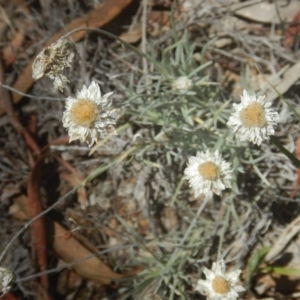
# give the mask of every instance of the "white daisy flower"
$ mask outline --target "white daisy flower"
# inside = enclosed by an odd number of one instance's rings
[[[236,285],[239,280],[239,275],[240,277],[241,270],[236,270],[229,273],[225,273],[225,265],[224,260],[221,260],[215,263],[214,262],[211,270],[204,268],[203,272],[206,276],[206,280],[199,280],[197,284],[196,290],[207,297],[207,300],[236,300],[238,297],[238,292],[242,292],[246,290],[240,285]]]
[[[100,139],[100,138],[109,134],[117,134],[113,125],[116,124],[117,113],[116,109],[111,108],[112,102],[109,98],[113,93],[113,92],[108,93],[101,97],[100,87],[93,81],[88,88],[83,86],[82,90],[77,92],[76,98],[70,97],[66,98],[66,109],[63,115],[63,126],[67,128],[70,138],[69,142],[79,139],[82,142],[86,141],[90,147]]]
[[[230,167],[230,163],[223,160],[217,149],[213,154],[207,150],[206,153],[202,152],[197,152],[197,155],[189,158],[188,165],[184,172],[185,174],[185,178],[189,180],[190,187],[194,190],[195,194],[195,198],[202,194],[206,196],[211,197],[213,192],[220,196],[222,190],[226,188],[231,188],[231,175],[232,171]]]
[[[260,145],[263,140],[268,140],[270,135],[274,135],[275,133],[274,127],[276,126],[279,119],[279,114],[272,109],[274,108],[270,108],[272,102],[265,102],[264,100],[265,96],[261,96],[249,95],[245,89],[243,92],[243,96],[241,96],[241,104],[233,104],[235,111],[231,116],[227,124],[233,127],[233,130],[238,138],[243,141],[247,140],[255,144]]]

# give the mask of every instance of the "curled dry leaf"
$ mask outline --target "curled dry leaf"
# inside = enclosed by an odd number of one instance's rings
[[[105,265],[99,257],[95,256],[90,257],[92,253],[75,239],[72,235],[67,237],[65,236],[69,232],[65,228],[58,223],[57,222],[53,222],[55,234],[52,241],[54,250],[60,257],[63,260],[68,263],[82,259],[86,257],[90,258],[85,259],[73,265],[72,267],[77,273],[86,278],[95,280],[105,285],[110,284],[113,279],[124,277],[126,276],[126,274],[122,275],[114,272],[107,266]]]
[[[139,268],[127,273],[121,274],[114,272],[111,268],[104,264],[102,260],[97,256],[94,256],[92,252],[75,238],[71,232],[58,223],[47,217],[46,221],[49,228],[53,228],[53,234],[47,236],[47,237],[55,252],[64,262],[69,263],[76,262],[72,267],[78,274],[88,279],[94,280],[104,285],[109,285],[113,279],[122,278],[138,274],[142,270]],[[27,204],[27,200],[25,196],[19,198],[15,201],[13,206],[10,210],[14,216],[23,218],[25,214],[29,219]],[[81,240],[85,240],[83,236]]]

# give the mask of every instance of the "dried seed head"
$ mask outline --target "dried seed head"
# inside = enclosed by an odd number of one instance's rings
[[[48,77],[54,81],[54,87],[59,90],[63,92],[64,85],[68,80],[63,74],[65,67],[71,67],[71,63],[73,62],[77,52],[75,44],[63,38],[56,41],[56,42],[45,48],[40,52],[33,63],[32,68],[32,76],[34,80],[38,80],[44,76]]]

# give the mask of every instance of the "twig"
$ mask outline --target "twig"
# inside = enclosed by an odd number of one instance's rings
[[[35,155],[40,153],[40,149],[36,142],[35,141],[29,133],[23,126],[20,122],[13,109],[11,94],[0,85],[0,93],[3,107],[9,118],[11,124],[14,128],[24,139],[29,148],[34,151]],[[2,59],[1,58],[0,65],[0,82],[4,82],[4,71]]]
[[[64,98],[47,97],[41,96],[35,96],[30,94],[24,93],[14,88],[4,84],[0,82],[0,86],[4,87],[6,89],[16,93],[22,96],[34,99],[43,100],[53,100],[62,101],[66,99]]]
[[[18,282],[23,282],[42,276],[42,275],[56,273],[66,268],[72,267],[72,266],[76,265],[76,264],[89,259],[93,257],[100,256],[104,254],[109,253],[113,251],[125,250],[126,249],[134,247],[136,245],[125,245],[123,246],[109,247],[108,249],[102,250],[87,256],[83,257],[79,259],[65,264],[49,270],[31,275],[28,276],[24,278],[22,278],[15,280],[16,284]],[[136,270],[131,274],[133,275],[137,272]]]

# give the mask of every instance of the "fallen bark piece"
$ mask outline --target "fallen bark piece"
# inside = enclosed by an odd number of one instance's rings
[[[42,165],[46,156],[39,156],[30,172],[27,184],[27,196],[28,210],[30,218],[33,218],[39,215],[43,211],[41,196],[40,192],[41,184]],[[43,272],[47,270],[47,252],[46,239],[45,220],[43,215],[31,224],[31,233],[34,250],[34,253],[37,264],[38,271]],[[43,287],[46,291],[48,287],[48,277],[45,273],[40,279]]]

